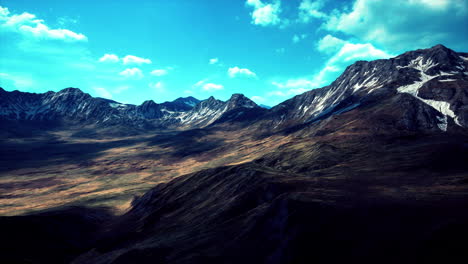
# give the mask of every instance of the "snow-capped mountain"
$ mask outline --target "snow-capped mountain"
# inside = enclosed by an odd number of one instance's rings
[[[191,111],[181,114],[180,117],[181,123],[185,125],[202,127],[211,124],[222,117],[222,115],[232,110],[240,108],[255,109],[261,108],[255,103],[251,100],[241,94],[233,94],[229,100],[225,102],[218,100],[213,97],[211,97],[206,100],[201,102],[194,107]]]
[[[55,121],[60,120],[89,124],[112,125],[129,125],[141,127],[197,127],[209,125],[218,119],[224,113],[236,108],[254,108],[258,107],[254,102],[242,95],[238,94],[233,95],[230,100],[224,102],[211,97],[206,100],[201,101],[193,97],[179,98],[174,101],[158,104],[151,100],[146,101],[139,105],[124,104],[111,100],[93,97],[76,88],[67,88],[57,92],[49,92],[42,94],[26,93],[17,91],[7,92],[0,88],[0,119],[9,120]]]
[[[172,111],[180,111],[178,112],[184,111],[188,111],[190,110],[199,103],[201,101],[191,96],[183,98],[179,98],[171,102],[165,102],[160,104],[165,107],[167,110]]]
[[[364,109],[370,105],[378,105],[378,109],[387,114],[392,113],[395,125],[404,129],[446,131],[451,127],[468,127],[468,53],[458,53],[438,44],[432,48],[407,52],[394,58],[371,61],[359,61],[349,66],[340,77],[328,86],[312,90],[296,96],[270,109],[262,108],[246,97],[240,94],[235,94],[226,102],[211,97],[202,101],[192,97],[179,98],[174,101],[158,104],[151,100],[138,105],[124,104],[101,98],[94,98],[76,88],[69,88],[56,92],[49,92],[42,94],[25,93],[16,91],[7,92],[0,88],[0,120],[62,120],[89,124],[110,125],[127,125],[139,127],[172,128],[180,128],[184,129],[204,127],[215,123],[239,120],[251,123],[257,121],[267,122],[265,127],[271,130],[278,130],[297,125],[309,124],[356,109]],[[380,116],[375,119],[384,119]]]
[[[435,123],[440,130],[446,131],[449,120],[453,121],[457,126],[468,127],[468,54],[455,52],[441,45],[437,45],[429,49],[412,51],[403,54],[394,58],[371,61],[359,61],[348,67],[341,76],[330,85],[322,88],[309,91],[284,102],[271,109],[269,116],[276,126],[286,126],[292,124],[313,122],[325,117],[343,113],[375,101],[380,102],[384,99],[401,94],[410,94],[414,100],[405,97],[405,100],[412,100],[412,108],[423,108],[418,115],[426,115],[414,117],[421,124],[407,124],[412,126],[417,125],[432,126],[428,123]]]

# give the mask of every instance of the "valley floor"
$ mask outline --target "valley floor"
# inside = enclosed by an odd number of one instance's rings
[[[218,126],[214,129],[191,130],[180,132],[151,133],[129,137],[91,139],[73,136],[76,131],[56,131],[33,138],[9,138],[1,143],[1,213],[6,216],[0,218],[4,246],[8,252],[2,259],[38,263],[93,263],[151,263],[156,260],[162,263],[294,263],[358,261],[362,263],[434,263],[468,257],[462,245],[468,244],[468,161],[468,138],[463,134],[434,133],[370,134],[341,131],[320,136],[311,136],[307,129],[285,134],[279,133],[263,136],[244,129]]]
[[[251,161],[287,142],[290,138],[281,136],[254,139],[242,131],[216,131],[194,130],[183,132],[150,132],[134,136],[114,137],[105,137],[98,139],[76,137],[77,130],[66,130],[64,131],[54,131],[31,137],[11,137],[0,141],[0,215],[20,215],[66,205],[103,206],[112,208],[117,215],[125,212],[134,198],[143,194],[157,184],[167,182],[182,175],[218,166],[239,164]]]

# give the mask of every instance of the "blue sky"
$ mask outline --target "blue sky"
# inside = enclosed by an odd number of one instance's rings
[[[261,104],[274,105],[300,93],[330,84],[350,64],[357,60],[370,60],[390,57],[412,49],[427,48],[440,43],[459,51],[468,51],[468,0],[351,0],[347,1],[317,0],[232,0],[228,1],[210,0],[141,0],[137,1],[97,0],[68,1],[48,0],[0,0],[0,86],[7,90],[34,92],[56,91],[68,87],[77,87],[92,95],[127,103],[139,104],[149,99],[159,102],[173,100],[178,97],[193,96],[203,100],[212,95],[225,101],[234,93],[242,93]]]

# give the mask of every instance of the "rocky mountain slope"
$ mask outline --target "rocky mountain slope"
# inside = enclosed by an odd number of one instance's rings
[[[76,139],[77,128],[52,131],[46,135],[4,139],[0,149],[0,212],[10,215],[29,212],[25,215],[0,218],[4,262],[73,263],[290,263],[468,263],[465,246],[468,242],[468,135],[466,115],[468,90],[467,53],[456,52],[439,45],[429,49],[411,51],[394,58],[353,64],[331,85],[301,94],[270,109],[261,108],[244,96],[235,94],[226,103],[212,98],[199,102],[193,107],[168,107],[149,101],[139,106],[118,106],[116,102],[86,96],[72,90],[73,96],[54,93],[35,95],[1,91],[0,106],[4,120],[13,119],[16,125],[23,125],[29,110],[46,108],[56,119],[113,126],[102,121],[111,113],[164,129],[130,137],[99,139],[89,135]],[[43,99],[47,104],[38,104],[36,98],[76,97],[69,115],[61,114],[60,99]],[[107,209],[63,209],[63,205],[123,208],[119,215],[109,216]],[[51,222],[59,226],[61,235],[45,236],[52,228]],[[95,104],[107,109],[94,115]],[[63,246],[60,254],[55,254],[59,245]],[[81,235],[74,232],[74,227],[83,231]],[[127,123],[118,123],[124,130]],[[43,112],[34,110],[40,118]]]
[[[445,131],[451,126],[457,126],[468,127],[466,116],[468,112],[467,104],[468,68],[468,54],[455,52],[441,45],[437,45],[429,49],[412,51],[403,54],[394,58],[374,61],[359,61],[348,67],[340,77],[330,85],[319,89],[315,89],[295,97],[280,104],[272,109],[269,115],[275,126],[286,127],[291,124],[304,123],[309,123],[374,103],[384,106],[383,101],[389,98],[406,94],[412,97],[402,96],[399,107],[404,111],[399,118],[404,120],[407,129],[438,129]]]
[[[454,127],[468,127],[468,114],[466,85],[468,85],[468,53],[456,53],[440,44],[429,49],[408,52],[394,58],[369,62],[359,61],[348,67],[338,79],[328,86],[310,91],[288,100],[266,111],[244,96],[236,93],[226,103],[211,97],[204,101],[200,101],[192,97],[178,99],[172,102],[157,104],[150,100],[138,106],[118,103],[114,101],[92,97],[75,88],[68,88],[56,93],[33,94],[0,90],[0,118],[5,120],[63,120],[108,126],[113,125],[128,125],[142,127],[187,129],[205,127],[216,122],[224,114],[238,108],[245,108],[250,110],[236,113],[236,119],[241,120],[246,113],[250,123],[255,116],[256,120],[270,121],[265,126],[272,130],[280,130],[291,126],[310,123],[357,108],[378,104],[382,106],[384,101],[397,96],[400,113],[395,113],[394,119],[399,119],[399,126],[406,129],[421,130],[438,130],[445,131]],[[227,120],[234,118],[232,114]]]
[[[8,92],[0,88],[0,120],[19,121],[42,121],[46,122],[57,121],[86,125],[94,124],[101,127],[117,125],[136,126],[144,128],[194,128],[208,125],[214,122],[224,113],[236,108],[260,108],[251,100],[240,94],[234,94],[228,101],[224,102],[211,97],[206,100],[201,101],[193,97],[179,98],[173,101],[158,104],[151,100],[146,101],[139,105],[124,104],[101,98],[94,98],[76,88],[69,88],[56,92],[49,92],[42,94],[27,93],[16,91]]]
[[[110,100],[92,97],[75,88],[68,88],[56,93],[33,94],[0,90],[0,118],[10,120],[53,120],[62,119],[104,125],[129,125],[143,127],[172,128],[185,129],[205,127],[214,123],[224,114],[238,108],[246,108],[251,110],[236,113],[236,119],[241,120],[243,115],[247,113],[251,122],[252,114],[259,120],[269,120],[267,127],[273,130],[283,129],[291,126],[310,123],[321,119],[375,103],[382,105],[383,101],[396,96],[400,96],[400,112],[397,119],[401,119],[400,126],[407,129],[440,130],[445,131],[453,127],[468,127],[468,99],[466,89],[468,82],[468,53],[456,53],[440,44],[429,49],[410,51],[394,58],[369,62],[359,61],[348,67],[338,79],[328,86],[310,91],[288,100],[266,111],[241,94],[234,94],[226,103],[211,97],[204,101],[200,101],[192,97],[178,99],[172,102],[157,104],[150,100],[138,106],[120,103]]]

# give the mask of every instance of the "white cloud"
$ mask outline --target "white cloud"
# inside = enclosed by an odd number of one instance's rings
[[[131,87],[127,85],[121,85],[123,86],[119,86],[113,91],[115,94],[119,94],[129,89]]]
[[[323,68],[312,78],[312,82],[318,87],[321,87],[329,84],[333,81],[343,72],[346,67],[359,60],[373,60],[393,57],[394,55],[387,52],[379,49],[375,47],[369,43],[360,43],[354,44],[346,41],[337,52],[328,60]]]
[[[112,94],[106,89],[102,87],[95,87],[93,88],[98,97],[102,97],[105,98],[110,99],[112,98]]]
[[[144,64],[150,64],[152,63],[150,59],[143,58],[131,55],[126,55],[122,60],[124,65],[135,64],[139,65]]]
[[[8,31],[12,32],[16,32],[28,37],[31,37],[35,39],[49,39],[62,40],[67,42],[86,41],[88,40],[86,36],[80,33],[76,33],[70,30],[66,29],[50,29],[45,23],[44,25],[44,20],[39,19],[33,14],[27,13],[25,12],[21,14],[17,15],[12,15],[8,9],[0,6],[0,30]]]
[[[163,76],[168,74],[168,70],[164,69],[156,69],[150,72],[152,73],[149,74],[156,76]]]
[[[148,86],[153,89],[157,91],[158,92],[164,92],[165,90],[165,86],[163,82],[157,82],[153,83],[154,82],[150,83],[149,84]]]
[[[209,60],[209,64],[212,64],[210,65],[215,64],[219,62],[219,59],[217,58],[212,58]]]
[[[220,90],[224,88],[224,86],[219,84],[211,83],[207,83],[202,86],[203,90],[207,91],[216,90]]]
[[[327,53],[332,53],[337,51],[341,49],[342,46],[346,44],[346,41],[339,39],[329,34],[327,35],[321,39],[319,41],[317,45],[317,49],[322,52]]]
[[[194,84],[193,87],[200,87],[208,81],[208,79],[204,79],[202,80],[201,80]]]
[[[256,25],[266,26],[279,24],[281,21],[279,17],[279,13],[281,12],[280,1],[276,0],[271,3],[267,4],[264,3],[260,0],[247,0],[245,5],[253,7],[253,12],[251,13],[252,19],[252,23]]]
[[[372,60],[392,57],[392,55],[382,50],[377,49],[373,45],[368,43],[364,44],[355,44],[341,40],[343,42],[341,46],[331,58],[327,61],[322,69],[314,75],[309,77],[294,78],[281,81],[274,81],[270,83],[278,88],[278,90],[274,90],[268,93],[269,96],[285,97],[300,94],[312,89],[319,88],[328,85],[336,79],[344,70],[348,66],[358,60]],[[326,52],[330,51],[326,48]]]
[[[292,79],[288,80],[285,82],[272,82],[273,85],[277,87],[282,89],[301,88],[309,88],[307,89],[318,88],[314,86],[314,83],[306,79],[300,79],[302,78],[298,79]]]
[[[351,9],[333,13],[322,28],[332,31],[342,32],[353,36],[365,42],[377,44],[392,50],[399,51],[428,47],[441,43],[456,48],[464,48],[468,39],[466,28],[468,21],[468,6],[465,0],[398,0],[390,1],[356,0]]]
[[[266,101],[267,100],[263,97],[259,96],[252,96],[251,99],[252,100],[256,102],[257,103],[262,103]]]
[[[114,54],[106,54],[98,60],[100,61],[98,62],[105,62],[116,63],[120,61],[118,60],[120,60],[118,56]]]
[[[370,43],[362,44],[355,44],[347,42],[342,47],[337,54],[332,57],[327,64],[331,64],[344,63],[346,66],[358,60],[372,60],[391,57],[393,56],[384,51],[376,48]]]
[[[293,37],[292,41],[294,42],[292,43],[297,43],[306,38],[307,36],[307,34],[302,34],[298,35],[296,33]]]
[[[139,68],[128,68],[119,73],[119,75],[126,77],[126,78],[139,79],[143,78],[144,76],[142,72]]]
[[[271,84],[282,90],[283,91],[274,91],[270,92],[270,95],[283,96],[288,96],[300,94],[314,88],[318,88],[315,83],[311,81],[304,78],[301,78],[297,79],[290,79],[284,82],[272,82]]]
[[[28,90],[34,87],[34,81],[30,77],[24,76],[20,76],[15,74],[1,73],[0,74],[0,87],[6,88],[7,87],[11,85],[12,86],[19,90]]]
[[[328,16],[320,10],[324,5],[324,1],[322,0],[310,1],[312,0],[304,0],[300,3],[299,8],[299,22],[306,23],[310,22],[310,20],[314,18],[316,19],[320,19],[327,18]]]
[[[57,24],[59,24],[61,26],[74,25],[78,23],[78,19],[77,18],[73,18],[68,16],[62,16],[64,17],[59,17],[57,20]]]
[[[220,90],[224,89],[224,86],[220,84],[210,83],[206,82],[209,80],[205,79],[204,79],[199,81],[192,86],[197,87],[201,87],[203,90],[208,91],[216,90]]]
[[[236,77],[243,76],[255,78],[257,75],[253,72],[250,70],[246,68],[240,68],[236,66],[228,69],[228,74],[230,78],[234,78]]]

